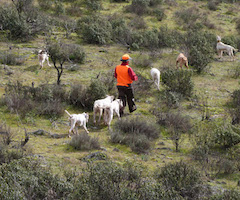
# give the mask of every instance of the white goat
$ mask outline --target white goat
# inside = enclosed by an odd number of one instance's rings
[[[46,59],[47,61],[48,66],[51,66],[49,62],[49,57],[48,53],[44,50],[39,50],[38,55],[39,62],[40,66],[40,69],[43,68],[43,64],[45,61]]]
[[[105,111],[104,116],[104,121],[106,125],[110,128],[110,125],[113,118],[114,112],[118,117],[119,120],[120,118],[120,109],[123,108],[123,101],[121,99],[117,99],[115,100],[111,103],[108,104],[105,108],[104,113]]]
[[[150,72],[151,75],[153,80],[156,85],[158,89],[159,90],[160,90],[159,86],[160,80],[160,71],[156,68],[152,68]]]
[[[96,122],[95,118],[97,113],[99,112],[99,118],[98,123],[100,123],[101,117],[103,113],[103,111],[106,107],[107,106],[111,103],[112,103],[112,102],[114,98],[114,96],[111,96],[107,95],[107,97],[103,99],[97,100],[94,102],[93,111],[93,116],[94,124],[96,124]]]
[[[238,51],[238,49],[236,49],[233,47],[229,45],[225,44],[221,42],[221,37],[219,36],[217,36],[217,45],[216,47],[219,57],[220,60],[222,57],[222,55],[224,51],[227,52],[231,60],[234,61],[234,55],[233,51]]]
[[[84,130],[88,133],[90,132],[87,129],[86,125],[88,121],[89,117],[88,113],[85,113],[85,112],[81,114],[73,114],[71,115],[66,109],[65,111],[69,116],[69,118],[71,122],[71,126],[69,132],[69,138],[72,131],[74,135],[75,134],[78,134],[78,129],[77,125],[82,126],[83,126]],[[76,133],[74,133],[73,129],[75,128]]]

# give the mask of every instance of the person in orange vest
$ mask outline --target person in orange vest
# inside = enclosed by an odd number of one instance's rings
[[[123,102],[123,107],[124,108],[120,109],[120,116],[123,116],[123,112],[125,107],[126,107],[126,102],[128,103],[129,111],[130,113],[136,110],[137,108],[135,104],[134,99],[133,89],[131,85],[133,81],[137,81],[139,79],[138,78],[130,66],[129,68],[129,62],[132,58],[127,54],[124,54],[121,59],[120,61],[122,61],[121,65],[116,66],[115,71],[115,75],[114,75],[117,80],[117,87],[119,95],[118,98],[122,100]]]

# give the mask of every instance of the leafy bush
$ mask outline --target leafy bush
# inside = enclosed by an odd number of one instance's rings
[[[7,51],[5,52],[0,52],[0,63],[8,65],[21,65],[26,61],[23,58],[23,57],[17,55],[11,52],[7,52]]]
[[[93,105],[95,100],[104,98],[107,94],[107,86],[103,84],[103,83],[98,80],[93,80],[90,85],[86,90],[86,95],[84,101],[84,107],[89,108],[87,109],[92,109]]]
[[[157,6],[163,3],[165,1],[161,0],[150,0],[149,5],[150,6],[152,7]]]
[[[81,19],[77,21],[78,30],[78,34],[81,35],[81,36],[83,40],[84,41],[90,44],[106,44],[110,42],[112,38],[112,28],[111,24],[108,20],[108,19],[104,17],[99,15],[100,16],[93,15],[95,16],[88,16]]]
[[[188,70],[180,70],[166,69],[161,72],[161,76],[162,80],[161,80],[164,85],[166,89],[172,92],[176,92],[181,94],[185,97],[189,97],[192,95],[194,86],[191,78],[192,76],[192,71]]]
[[[209,0],[207,5],[209,10],[216,11],[218,8],[218,4],[220,3],[215,0],[211,0],[210,2]]]
[[[88,164],[87,169],[83,172],[81,177],[76,179],[75,185],[77,189],[71,194],[71,199],[93,199],[97,200],[128,199],[164,199],[168,200],[173,199],[181,199],[179,195],[174,191],[170,190],[168,191],[162,189],[163,187],[153,179],[153,178],[142,173],[143,167],[133,163],[127,162],[122,166],[116,163],[109,161],[105,161],[103,162],[93,162]]]
[[[76,63],[83,64],[85,61],[86,55],[85,51],[81,46],[77,45],[71,45],[71,53],[69,57],[70,60]]]
[[[7,125],[3,123],[3,124],[0,125],[0,132],[2,136],[2,141],[1,141],[3,145],[9,145],[12,141],[13,137],[13,133],[11,132],[10,128],[6,126]]]
[[[143,17],[137,17],[139,18],[134,18],[133,21],[132,19],[128,25],[130,27],[134,29],[142,30],[147,28],[147,25]]]
[[[156,179],[162,182],[162,183],[167,190],[172,189],[173,189],[179,193],[184,199],[196,199],[201,195],[203,194],[200,194],[207,191],[203,191],[203,183],[201,179],[201,176],[198,171],[197,171],[193,168],[182,161],[171,164],[169,164],[164,167],[160,170],[157,170],[155,173]]]
[[[222,147],[227,148],[231,147],[240,143],[240,129],[232,125],[223,125],[218,127],[215,132],[215,143],[221,146]]]
[[[238,32],[239,34],[240,32],[240,18],[236,20],[236,29]]]
[[[71,16],[80,17],[83,13],[82,8],[81,10],[80,6],[78,2],[74,2],[70,4],[69,7],[66,8],[66,13]]]
[[[197,19],[199,19],[199,18],[201,15],[199,11],[196,7],[190,7],[192,8],[182,9],[180,10],[175,13],[175,19],[179,21],[177,22],[181,24],[185,27],[189,27],[196,23]]]
[[[132,12],[138,15],[142,15],[147,13],[150,2],[150,0],[133,0],[131,5],[128,6],[127,9],[128,12]]]
[[[164,94],[160,97],[166,105],[170,108],[172,107],[175,108],[179,107],[181,99],[182,99],[182,94],[181,94],[177,92],[173,92],[169,90],[164,90]]]
[[[87,133],[81,133],[83,134],[73,136],[69,144],[73,147],[78,150],[85,150],[100,149],[100,144],[98,138],[94,137],[95,138],[90,137]]]
[[[228,107],[229,107],[229,111],[232,118],[232,122],[233,126],[235,124],[239,124],[240,122],[240,105],[239,107],[240,103],[240,90],[236,90],[232,93],[231,98],[227,103]]]
[[[53,1],[51,0],[37,0],[39,5],[40,9],[45,10],[45,11],[51,9],[53,5]]]
[[[84,102],[84,98],[85,88],[84,89],[83,85],[77,84],[73,84],[75,85],[71,85],[71,88],[69,98],[69,104],[72,105],[76,106],[77,107],[83,107],[85,106]]]
[[[150,49],[158,48],[159,39],[158,36],[158,31],[155,29],[151,30],[144,31],[142,35],[143,35],[144,41],[143,39],[143,44],[142,46],[147,48]]]
[[[159,133],[158,130],[154,124],[154,123],[144,118],[135,117],[129,118],[128,117],[126,118],[118,121],[114,124],[114,128],[119,131],[126,134],[130,134],[145,135],[147,138],[152,139],[156,139],[159,137]]]
[[[155,9],[153,12],[156,17],[158,21],[162,21],[166,16],[164,12],[164,9]]]
[[[211,200],[224,200],[228,199],[231,200],[229,199],[234,200],[238,200],[240,197],[240,192],[236,190],[232,190],[234,189],[230,190],[225,190],[222,192],[221,193],[223,194],[217,194],[212,196]]]
[[[94,11],[101,10],[102,8],[102,1],[100,0],[85,0],[85,3],[88,9]]]
[[[11,39],[26,41],[30,40],[40,32],[46,29],[46,18],[39,14],[37,10],[36,10],[30,3],[25,5],[25,4],[21,5],[24,7],[17,7],[17,12],[14,8],[6,7],[1,7],[0,10],[0,24],[3,30],[8,31],[8,37]]]
[[[120,16],[113,15],[109,20],[111,24],[112,28],[112,39],[116,42],[126,45],[126,41],[127,43],[131,35],[131,32],[125,19]]]
[[[2,165],[4,163],[9,163],[13,160],[15,160],[23,158],[24,152],[23,154],[23,149],[19,148],[11,149],[7,147],[2,146],[2,144],[0,144],[0,164]]]
[[[64,179],[56,175],[53,175],[48,167],[43,167],[39,161],[25,158],[25,159],[14,160],[10,163],[6,165],[0,165],[0,177],[1,183],[0,188],[1,192],[0,195],[0,199],[37,199],[35,200],[42,199],[68,199],[68,195],[73,192],[73,184],[69,183]]]
[[[127,118],[125,119],[120,120],[122,121],[117,121],[114,125],[114,130],[111,134],[111,142],[116,143],[124,144],[130,146],[130,147],[134,152],[139,153],[146,153],[150,148],[150,141],[151,139],[155,139],[159,137],[158,129],[145,119],[137,118]]]
[[[216,40],[214,35],[198,30],[189,30],[185,37],[186,38],[185,43],[188,53],[189,57],[188,55],[189,64],[195,68],[198,74],[205,70],[208,64],[211,60],[214,53],[214,48],[212,47],[216,44],[215,40]]]
[[[4,98],[4,102],[7,106],[9,110],[19,113],[23,119],[29,113],[33,113],[37,115],[42,115],[52,117],[57,117],[61,116],[64,112],[63,101],[67,99],[66,92],[62,87],[53,85],[41,85],[38,87],[34,87],[24,86],[19,82],[13,83],[9,82],[5,88],[6,93]]]
[[[129,2],[129,0],[111,0],[111,2]]]
[[[183,37],[181,33],[175,30],[171,30],[166,26],[162,26],[159,30],[158,36],[159,40],[159,42],[158,46],[161,47],[167,47],[172,48],[179,47],[176,45],[181,45],[184,37]]]
[[[57,16],[59,16],[65,14],[65,10],[64,5],[61,1],[57,0],[55,1],[54,2],[54,11]]]
[[[107,87],[102,80],[96,79],[97,80],[92,80],[89,86],[86,88],[79,84],[73,85],[72,84],[71,89],[69,97],[69,102],[70,104],[78,107],[79,106],[86,109],[92,110],[93,106],[95,100],[103,98],[107,95]]]

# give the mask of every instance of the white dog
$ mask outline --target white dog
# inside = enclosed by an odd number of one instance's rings
[[[115,100],[111,103],[106,106],[104,112],[105,112],[104,115],[104,121],[106,125],[110,128],[110,125],[113,118],[114,112],[118,117],[119,120],[120,118],[120,109],[123,108],[123,101],[121,99],[117,99]]]
[[[151,75],[153,80],[156,85],[158,89],[159,90],[160,90],[159,86],[160,80],[160,71],[156,68],[152,68],[150,72]]]
[[[71,115],[66,109],[65,111],[69,116],[69,118],[71,122],[71,127],[69,131],[69,138],[72,131],[74,135],[75,134],[78,134],[77,128],[78,129],[77,125],[82,126],[83,126],[84,130],[88,133],[90,132],[87,129],[86,125],[88,121],[89,117],[88,113],[85,113],[85,112],[81,114],[73,114]],[[75,128],[76,133],[74,133],[73,129]]]
[[[40,68],[40,69],[43,68],[43,64],[45,61],[46,59],[47,61],[48,66],[51,66],[49,62],[49,56],[45,50],[39,50],[38,55],[39,63],[41,67]]]
[[[238,51],[238,49],[236,49],[233,47],[229,45],[225,44],[221,42],[221,37],[219,36],[217,36],[217,46],[216,46],[219,57],[219,59],[222,58],[222,55],[224,51],[227,52],[231,60],[234,61],[234,55],[233,51]]]
[[[97,100],[94,102],[93,111],[94,125],[96,122],[95,118],[97,113],[99,112],[99,118],[98,123],[100,123],[100,120],[103,113],[103,111],[106,107],[107,106],[111,103],[112,103],[112,102],[114,98],[114,96],[110,96],[108,94],[107,97],[103,99]]]

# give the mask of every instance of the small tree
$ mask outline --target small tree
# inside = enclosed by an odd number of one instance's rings
[[[72,44],[66,44],[61,42],[51,41],[48,47],[48,51],[50,55],[50,57],[54,65],[54,66],[57,71],[57,84],[60,85],[61,79],[60,81],[63,71],[63,64],[68,61],[71,61],[70,58],[73,58],[78,60],[78,62],[82,63],[84,61],[85,53],[82,51],[83,56],[80,58],[76,58],[75,52],[80,50],[79,49],[79,48]],[[58,62],[59,64],[59,65],[57,64]],[[81,60],[80,62],[79,59]]]
[[[188,132],[192,127],[188,117],[182,116],[179,112],[177,113],[167,113],[165,116],[165,117],[161,115],[158,116],[158,123],[167,127],[169,131],[168,132],[172,141],[173,141],[175,145],[176,151],[177,153],[179,150],[179,145],[182,134]]]

